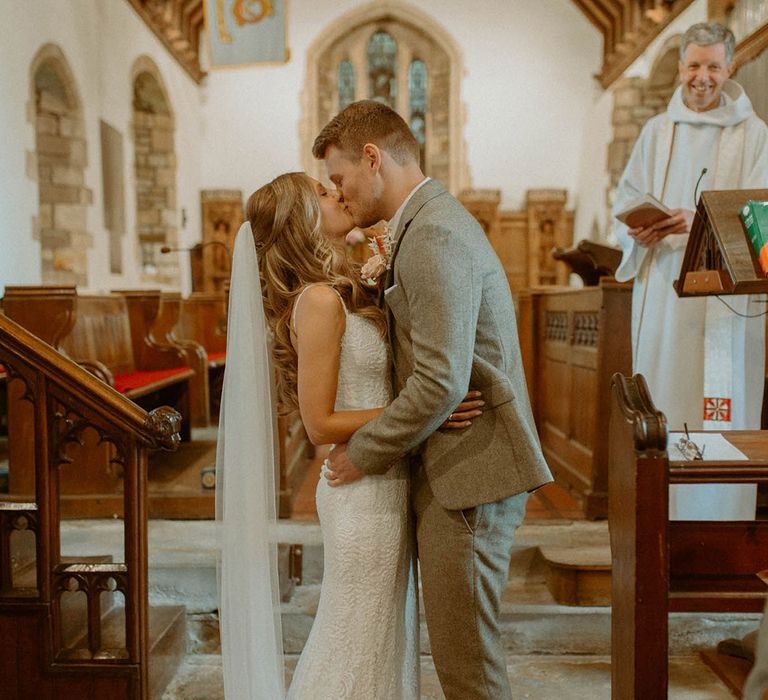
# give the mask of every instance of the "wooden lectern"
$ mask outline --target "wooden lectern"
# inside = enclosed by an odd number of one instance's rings
[[[598,286],[601,277],[613,277],[622,259],[622,253],[620,249],[587,240],[581,240],[575,247],[567,248],[556,247],[551,254],[554,259],[566,263],[572,272],[578,275],[582,280],[585,287]]]
[[[747,235],[739,214],[742,207],[750,200],[768,201],[768,189],[742,190],[704,191],[701,195],[685,252],[679,279],[673,283],[679,297],[715,295],[756,294],[768,292],[768,280],[760,268],[757,255]]]

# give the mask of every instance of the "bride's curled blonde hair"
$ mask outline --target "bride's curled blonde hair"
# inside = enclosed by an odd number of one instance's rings
[[[265,315],[274,337],[272,352],[278,370],[277,379],[280,410],[286,412],[298,407],[297,384],[297,355],[290,338],[292,309],[296,298],[307,285],[318,283],[328,284],[338,291],[350,312],[371,318],[385,337],[386,323],[383,314],[374,301],[375,292],[360,282],[359,266],[349,260],[343,248],[337,247],[326,238],[321,227],[320,205],[311,179],[305,173],[295,172],[282,175],[251,194],[246,206],[246,215],[251,226],[258,258]]]

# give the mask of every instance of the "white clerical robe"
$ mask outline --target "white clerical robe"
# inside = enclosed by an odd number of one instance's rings
[[[651,193],[668,207],[695,210],[695,188],[704,168],[708,169],[697,190],[768,188],[768,127],[755,115],[748,97],[737,83],[729,80],[724,85],[720,107],[706,112],[696,113],[685,106],[679,86],[673,96],[667,111],[649,120],[643,129],[620,181],[614,206],[614,214],[643,193]],[[644,375],[657,408],[665,413],[671,430],[703,428],[705,381],[705,336],[708,302],[706,298],[678,298],[671,284],[679,275],[688,234],[671,234],[652,247],[641,246],[628,236],[627,227],[616,220],[614,230],[623,248],[623,258],[615,276],[620,282],[635,278],[632,305],[632,336],[633,370]],[[759,429],[765,370],[765,317],[747,319],[727,311],[730,347],[718,347],[731,389],[731,429]],[[677,519],[738,519],[754,517],[755,486],[698,486],[672,487],[670,494],[670,515]],[[726,301],[739,312],[754,315],[767,309],[753,297],[729,296]],[[711,297],[709,314],[719,310],[710,306],[721,302]]]

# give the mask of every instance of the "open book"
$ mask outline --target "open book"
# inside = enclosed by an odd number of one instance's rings
[[[627,225],[630,228],[643,228],[648,227],[665,219],[672,215],[671,211],[663,204],[649,193],[646,193],[630,202],[622,211],[616,214],[616,218]]]

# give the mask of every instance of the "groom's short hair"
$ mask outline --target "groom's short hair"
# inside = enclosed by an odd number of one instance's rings
[[[334,117],[321,131],[314,142],[312,152],[315,158],[324,159],[328,150],[332,145],[340,149],[348,158],[356,160],[362,157],[365,144],[372,143],[388,153],[398,164],[403,165],[410,161],[419,161],[420,153],[419,144],[405,121],[392,108],[373,100],[362,100],[351,104]]]

